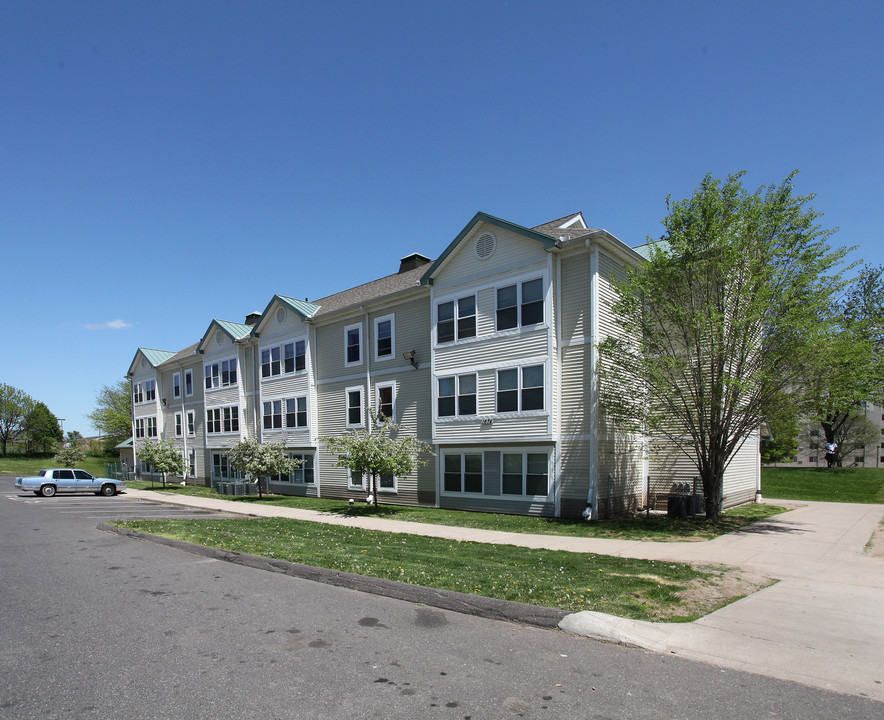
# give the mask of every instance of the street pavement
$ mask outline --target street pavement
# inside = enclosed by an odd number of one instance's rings
[[[457,540],[710,565],[726,565],[778,580],[775,584],[691,623],[650,623],[588,611],[566,615],[557,625],[567,632],[831,690],[884,701],[884,560],[867,552],[866,546],[884,516],[884,505],[771,501],[794,509],[741,530],[709,541],[673,543],[530,535],[341,515],[308,510],[239,503],[227,500],[127,489],[128,496],[144,500],[261,517],[277,516],[398,533],[416,534]],[[458,609],[450,604],[451,594],[413,590],[400,595],[412,601]],[[531,623],[523,605],[513,602],[510,619]],[[507,618],[507,603],[488,603],[489,616]],[[482,604],[473,600],[465,611],[482,614]],[[368,591],[376,590],[352,576],[351,582]],[[550,614],[539,613],[540,625],[549,621]]]

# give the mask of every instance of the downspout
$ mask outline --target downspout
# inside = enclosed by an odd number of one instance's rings
[[[257,341],[252,346],[253,385],[254,389],[254,398],[253,417],[255,425],[255,434],[259,444],[263,442],[263,436],[261,418],[259,410],[262,401],[260,381],[258,371],[258,356]]]
[[[562,416],[561,418],[563,377],[562,318],[562,264],[561,257],[557,252],[554,256],[555,283],[554,306],[552,314],[552,318],[555,325],[555,355],[556,359],[555,368],[556,387],[553,396],[554,406],[552,420],[555,424],[554,432],[555,442],[554,451],[555,455],[554,462],[555,473],[554,490],[554,517],[561,517],[562,471]]]
[[[365,310],[363,305],[359,308],[364,311],[365,340],[364,344],[365,348],[366,382],[366,395],[365,399],[366,413],[365,425],[368,432],[371,433],[371,409],[372,405],[371,400],[371,367],[370,365],[371,347],[369,331],[369,314]]]
[[[180,400],[182,420],[182,433],[185,465],[184,470],[184,480],[185,486],[188,475],[189,467],[189,460],[187,444],[187,416],[185,406],[184,371],[183,365],[179,365],[179,384]]]
[[[587,504],[591,512],[590,519],[598,519],[598,479],[599,469],[598,410],[598,330],[599,316],[598,312],[599,292],[599,251],[597,245],[591,245],[590,274],[590,312],[589,316],[590,334],[589,373],[590,377],[589,398],[589,480],[587,498]]]
[[[133,460],[133,469],[134,477],[136,480],[138,476],[137,469],[137,456],[135,430],[135,413],[134,392],[132,378],[130,378],[130,389],[131,411],[131,424],[132,438]]]

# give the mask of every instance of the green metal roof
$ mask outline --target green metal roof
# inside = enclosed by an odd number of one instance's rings
[[[153,366],[155,366],[163,362],[173,356],[175,352],[166,351],[146,348],[139,348],[139,350],[148,360]]]
[[[210,323],[205,333],[197,345],[197,352],[202,353],[204,344],[211,333],[214,327],[218,327],[234,341],[242,339],[249,336],[252,330],[251,326],[235,322],[213,319]]]
[[[261,315],[259,319],[250,330],[253,337],[258,337],[257,328],[260,327],[274,302],[278,302],[282,305],[292,310],[305,319],[311,317],[320,309],[319,305],[289,297],[275,294],[268,303]]]
[[[432,284],[432,276],[435,272],[460,243],[472,230],[480,222],[484,222],[502,229],[510,231],[540,242],[546,250],[556,246],[556,240],[547,235],[531,229],[487,214],[480,211],[470,221],[422,276],[421,284]]]

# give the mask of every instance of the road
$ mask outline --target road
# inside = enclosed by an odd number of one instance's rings
[[[754,675],[547,630],[467,616],[210,559],[154,543],[134,540],[98,530],[97,523],[117,517],[192,513],[117,497],[63,496],[46,499],[16,493],[9,478],[0,478],[0,684],[0,718],[264,718],[723,718],[881,718],[883,704]]]

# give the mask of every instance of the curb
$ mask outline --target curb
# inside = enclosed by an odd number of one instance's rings
[[[548,629],[557,629],[560,622],[573,613],[557,609],[433,588],[377,578],[204,546],[145,533],[102,522],[97,526],[99,530],[114,533],[125,537],[153,542],[184,551],[243,566],[336,586],[489,619],[518,623]]]

